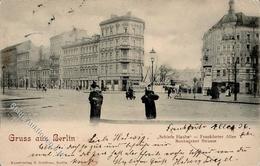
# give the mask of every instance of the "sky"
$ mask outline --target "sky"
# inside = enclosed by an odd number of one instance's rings
[[[87,30],[89,35],[100,34],[100,30],[99,23],[104,20],[110,18],[111,14],[123,15],[130,11],[135,16],[141,18],[145,21],[145,44],[144,48],[145,52],[145,64],[149,64],[149,53],[152,48],[156,51],[156,55],[158,60],[157,64],[165,64],[177,69],[183,69],[187,68],[194,69],[199,69],[201,64],[200,60],[201,56],[202,40],[203,34],[226,14],[228,10],[228,0],[87,0],[80,8],[79,6],[84,0],[0,0],[0,49],[29,39],[38,46],[41,45],[49,46],[49,38],[54,35],[70,30],[74,27]],[[243,13],[250,16],[260,16],[260,0],[235,0],[235,11]],[[33,32],[40,32],[25,39],[24,35]],[[49,26],[48,23],[54,14],[55,20]],[[75,11],[71,13],[68,13],[71,9]],[[36,6],[42,4],[41,8]],[[37,11],[33,14],[33,10]]]

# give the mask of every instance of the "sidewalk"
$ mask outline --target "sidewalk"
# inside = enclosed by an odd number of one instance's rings
[[[220,98],[218,99],[211,99],[211,96],[205,96],[201,94],[195,94],[195,98],[194,99],[194,94],[183,94],[180,96],[175,96],[174,98],[177,100],[184,100],[197,101],[214,102],[234,103],[239,104],[251,104],[260,105],[260,97],[258,96],[255,97],[251,95],[242,94],[238,94],[237,97],[237,101],[234,101],[234,95],[229,96],[231,97],[226,97],[224,93],[220,94]]]

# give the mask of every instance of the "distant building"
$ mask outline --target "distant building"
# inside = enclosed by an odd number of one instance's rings
[[[100,25],[101,30],[100,49],[100,69],[99,78],[101,82],[101,89],[105,86],[112,90],[126,90],[130,84],[137,84],[141,81],[142,77],[142,70],[144,55],[144,35],[145,23],[142,19],[132,16],[129,11],[126,15],[120,16],[112,15],[111,18],[101,22]]]
[[[187,85],[192,86],[194,85],[193,79],[196,78],[199,82],[201,75],[199,69],[198,70],[196,69],[190,69],[186,68],[188,69],[177,70],[177,74],[178,78],[176,79],[181,80]]]
[[[30,40],[11,46],[7,47],[1,50],[1,55],[2,63],[6,68],[4,74],[5,80],[5,84],[9,87],[29,87],[29,70],[39,59],[39,47],[34,46],[32,42]]]
[[[66,32],[64,32],[58,35],[56,35],[50,38],[50,58],[51,62],[50,66],[52,70],[51,75],[50,74],[52,84],[56,85],[61,87],[63,82],[62,77],[63,79],[62,72],[63,74],[62,67],[60,66],[64,65],[61,63],[63,62],[62,57],[63,53],[62,50],[62,46],[63,46],[69,43],[74,42],[80,39],[87,37],[87,31],[85,30],[74,28],[73,29],[73,30]]]
[[[203,37],[202,62],[202,68],[201,68],[203,83],[204,81],[204,91],[210,88],[214,84],[220,87],[225,87],[230,85],[234,92],[235,83],[235,66],[237,69],[236,75],[237,79],[237,89],[242,93],[254,93],[259,92],[259,32],[260,32],[259,28],[260,18],[252,16],[247,16],[241,12],[235,14],[234,5],[234,0],[229,0],[229,9],[228,13],[221,18],[218,22],[205,33]]]
[[[53,88],[51,82],[51,75],[50,60],[41,58],[35,65],[36,66],[31,67],[30,71],[29,69],[30,77],[30,87],[33,88],[41,88],[43,86],[50,88]]]

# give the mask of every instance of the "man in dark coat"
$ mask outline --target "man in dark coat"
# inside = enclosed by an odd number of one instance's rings
[[[90,119],[100,119],[101,112],[101,108],[103,101],[103,96],[101,91],[95,81],[94,80],[91,86],[91,91],[89,96],[90,106],[91,106],[90,113]]]
[[[143,104],[144,102],[145,104],[145,114],[147,119],[155,119],[156,117],[156,108],[154,100],[158,100],[159,98],[159,96],[155,94],[154,93],[152,90],[145,89],[145,94],[141,99]]]
[[[219,90],[217,86],[216,85],[212,86],[211,91],[212,100],[213,99],[218,99],[219,97]]]

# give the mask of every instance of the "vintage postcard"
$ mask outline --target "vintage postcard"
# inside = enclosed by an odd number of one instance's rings
[[[34,165],[39,166],[113,166],[260,166],[260,115],[259,50],[260,0],[254,0],[0,0],[0,84],[0,166],[25,166]]]

